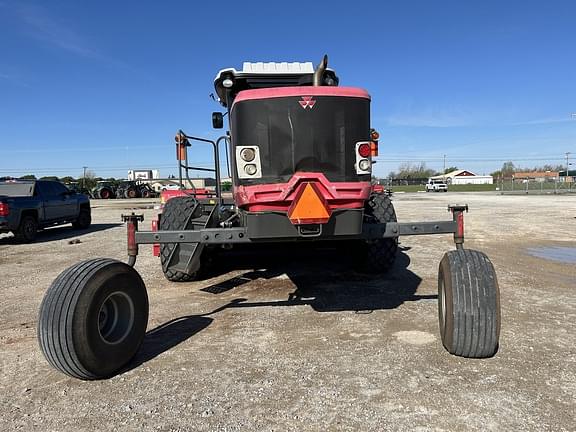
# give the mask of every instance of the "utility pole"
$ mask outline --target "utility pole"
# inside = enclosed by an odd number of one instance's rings
[[[86,178],[85,180],[86,174],[86,172],[87,166],[83,166],[83,172],[82,185],[82,189],[85,189],[85,184]]]
[[[443,157],[443,177],[444,183],[446,180],[446,154],[444,154]]]
[[[569,169],[570,164],[569,161],[570,152],[566,152],[566,166],[567,168],[565,181],[569,180],[568,179]],[[571,117],[574,119],[576,119],[576,113],[571,113]]]

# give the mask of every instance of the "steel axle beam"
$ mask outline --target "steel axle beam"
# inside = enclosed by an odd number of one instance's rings
[[[290,242],[291,238],[274,238],[253,240],[249,238],[245,227],[238,227],[234,228],[209,228],[197,230],[173,231],[136,231],[135,236],[136,244],[173,243],[193,243],[216,244],[247,243],[258,242],[275,242],[285,240]],[[374,239],[383,238],[391,238],[400,236],[415,235],[446,234],[452,234],[457,232],[457,223],[453,221],[439,221],[435,222],[392,223],[365,225],[363,233],[359,236],[350,238]],[[343,236],[327,237],[326,240],[340,240],[348,238]]]

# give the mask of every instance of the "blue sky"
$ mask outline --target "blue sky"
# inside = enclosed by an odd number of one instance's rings
[[[97,1],[32,1],[0,0],[0,175],[80,175],[85,165],[99,176],[124,177],[129,168],[159,168],[163,177],[175,171],[173,135],[180,128],[193,135],[218,137],[211,127],[210,113],[220,107],[209,98],[215,73],[225,67],[241,68],[242,61],[318,61],[326,52],[343,85],[365,87],[372,95],[372,125],[381,132],[380,156],[374,172],[383,176],[405,161],[424,162],[431,168],[442,169],[444,154],[448,164],[487,174],[511,159],[519,167],[562,163],[567,150],[576,155],[576,83],[576,3],[572,1],[503,1],[285,2]],[[210,153],[198,145],[191,152],[200,165],[210,164]]]

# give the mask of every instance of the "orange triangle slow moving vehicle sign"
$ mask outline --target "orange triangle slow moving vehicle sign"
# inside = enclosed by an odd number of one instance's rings
[[[288,216],[291,222],[298,225],[303,224],[327,223],[330,217],[330,210],[317,188],[313,183],[308,182],[301,185],[296,197],[288,211]]]

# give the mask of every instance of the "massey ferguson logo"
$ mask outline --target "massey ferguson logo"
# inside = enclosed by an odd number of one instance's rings
[[[302,100],[299,101],[299,103],[302,107],[304,109],[308,109],[306,108],[312,109],[316,102],[316,100],[314,100],[312,96],[301,96]]]

